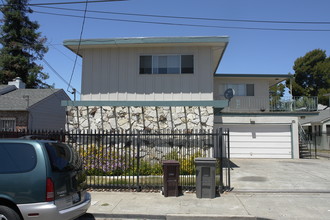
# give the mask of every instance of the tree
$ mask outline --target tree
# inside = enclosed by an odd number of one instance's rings
[[[271,87],[270,88],[270,96],[273,97],[283,97],[285,90],[285,85],[283,83],[280,83],[276,84]]]
[[[316,49],[307,53],[302,57],[300,57],[295,60],[293,68],[295,72],[294,75],[294,80],[292,84],[292,96],[317,96],[320,104],[328,104],[328,99],[323,95],[330,92],[330,57],[326,57],[326,50]],[[289,84],[289,82],[286,83]]]
[[[1,26],[0,41],[2,47],[0,50],[0,84],[6,84],[8,81],[12,81],[15,77],[20,77],[26,84],[27,88],[46,88],[51,87],[44,82],[48,78],[47,74],[42,72],[43,67],[35,62],[42,59],[48,48],[44,46],[46,39],[41,37],[41,33],[36,31],[39,27],[38,22],[31,22],[26,13],[32,13],[32,10],[27,5],[29,0],[6,0],[6,4],[1,7],[1,11],[3,14],[3,25]]]

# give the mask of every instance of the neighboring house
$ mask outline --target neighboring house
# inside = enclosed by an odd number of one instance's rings
[[[83,40],[68,40],[63,42],[65,46],[83,58],[81,101],[73,101],[63,102],[63,105],[68,106],[68,129],[75,129],[187,129],[211,129],[219,127],[230,128],[231,152],[231,157],[256,158],[299,158],[298,127],[298,115],[315,114],[309,112],[315,110],[316,99],[310,99],[306,102],[299,97],[288,101],[269,98],[269,87],[284,80],[288,79],[291,75],[269,75],[215,74],[229,41],[229,37],[217,36],[215,37],[165,37],[143,38],[97,39]],[[228,102],[223,93],[229,88],[235,89],[236,95]]]
[[[54,130],[65,129],[66,115],[66,111],[65,107],[61,106],[61,100],[71,100],[62,89],[25,89],[25,85],[20,78],[16,78],[13,82],[9,82],[8,85],[0,85],[0,131],[13,131],[30,129],[34,130],[37,129]]]
[[[319,115],[315,116],[303,117],[300,121],[301,124],[307,133],[312,134],[312,137],[315,137],[316,139],[312,141],[318,148],[319,149],[324,149],[329,150],[330,148],[330,107],[327,107],[326,109],[320,110]]]

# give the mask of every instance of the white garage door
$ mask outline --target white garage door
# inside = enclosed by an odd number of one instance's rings
[[[291,130],[290,125],[266,125],[250,124],[248,125],[224,125],[220,127],[230,128],[230,152],[232,158],[292,158],[291,141],[292,141],[291,134]]]

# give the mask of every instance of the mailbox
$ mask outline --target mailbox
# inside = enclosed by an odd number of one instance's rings
[[[215,174],[216,164],[216,159],[214,158],[195,158],[196,172],[196,194],[197,198],[215,198],[216,194]]]
[[[163,161],[163,174],[164,172],[163,180],[164,184],[163,193],[165,197],[172,196],[179,196],[179,168],[180,166],[178,161],[172,160],[165,160],[167,161]]]

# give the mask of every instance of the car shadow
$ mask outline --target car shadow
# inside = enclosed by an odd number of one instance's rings
[[[96,218],[92,215],[94,214],[87,213],[82,216],[79,216],[81,217],[74,219],[77,220],[95,220]]]

